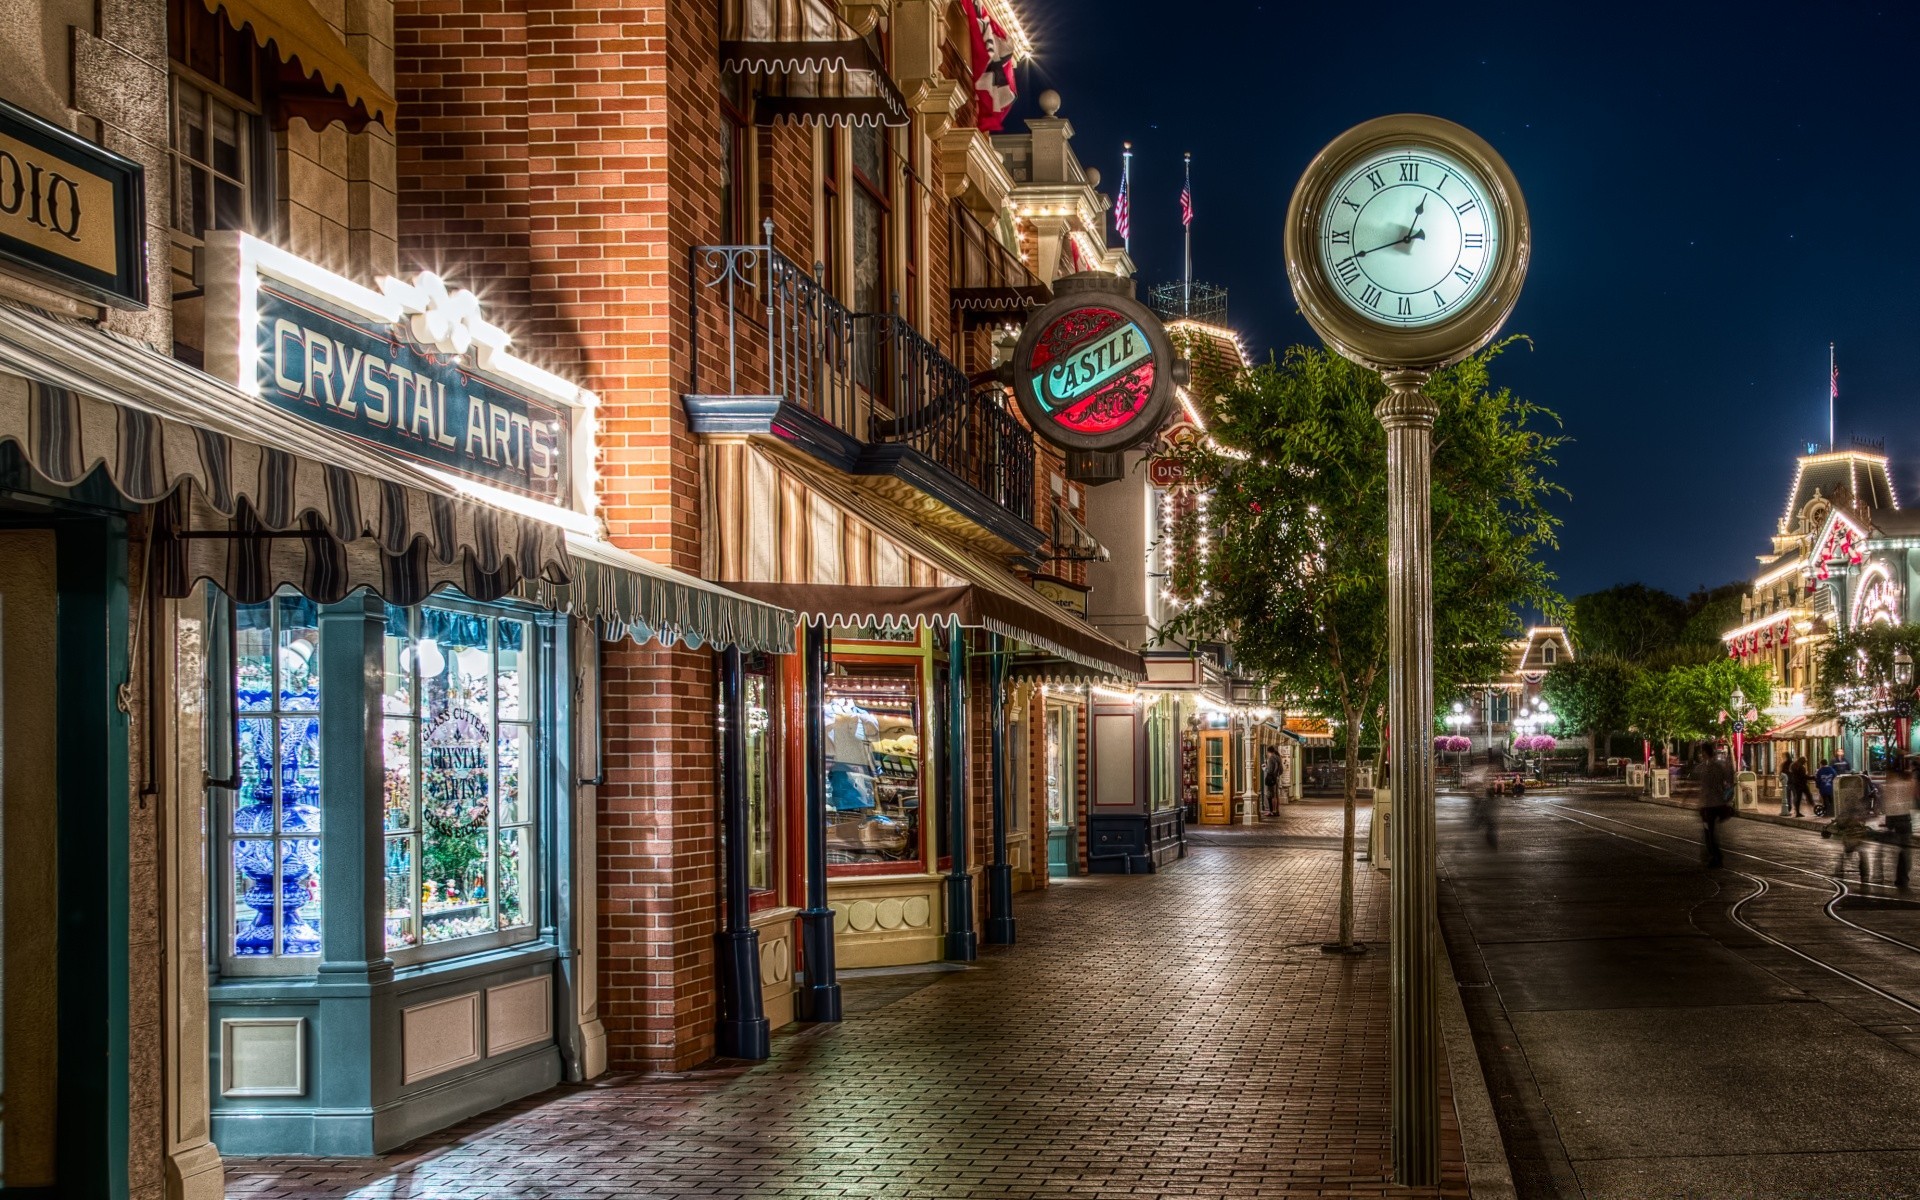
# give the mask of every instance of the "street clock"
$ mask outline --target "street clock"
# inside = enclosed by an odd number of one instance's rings
[[[1456,362],[1484,346],[1499,331],[1517,299],[1530,257],[1530,235],[1525,202],[1510,168],[1484,140],[1457,124],[1428,115],[1402,114],[1370,120],[1340,135],[1313,160],[1293,194],[1284,231],[1289,278],[1303,314],[1327,343],[1344,356],[1374,369],[1429,371]]]

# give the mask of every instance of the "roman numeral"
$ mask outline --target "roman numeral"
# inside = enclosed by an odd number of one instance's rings
[[[1369,285],[1362,291],[1361,302],[1377,310],[1384,293],[1379,288]]]
[[[1351,241],[1352,229],[1342,231],[1333,231],[1330,236],[1330,243],[1336,245],[1350,245]]]
[[[1419,176],[1419,164],[1415,162],[1401,162],[1399,166],[1399,182],[1418,182]]]
[[[1397,304],[1397,315],[1402,316],[1412,316],[1412,305],[1411,298],[1407,296],[1399,296]]]
[[[1360,276],[1361,269],[1356,260],[1353,256],[1348,256],[1335,264],[1335,269],[1342,285],[1349,285]]]
[[[1463,265],[1458,265],[1454,270],[1453,275],[1464,283],[1471,283],[1474,277],[1474,273]]]
[[[1385,184],[1383,174],[1378,170],[1367,172],[1366,178],[1376,192],[1384,188]]]
[[[1462,204],[1456,207],[1456,213],[1460,215],[1465,215],[1473,211],[1477,208],[1477,200],[1469,199]]]
[[[1432,292],[1434,303],[1436,310],[1443,309],[1447,306],[1447,303],[1437,289]]]
[[[1437,185],[1436,190],[1437,191],[1444,188],[1446,184],[1452,179],[1450,173],[1445,173],[1439,185]]]
[[[1464,239],[1463,246],[1467,249],[1484,249],[1484,235],[1480,233],[1467,233],[1463,235]]]
[[[1357,212],[1360,210],[1360,206],[1349,198],[1343,195],[1341,198],[1341,203]]]

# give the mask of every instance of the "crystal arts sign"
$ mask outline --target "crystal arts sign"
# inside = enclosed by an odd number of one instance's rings
[[[1029,319],[1016,348],[1013,362],[1015,394],[1024,414],[1039,436],[1064,449],[1079,451],[1115,451],[1145,442],[1157,432],[1169,411],[1174,385],[1174,357],[1162,325],[1150,311],[1127,295],[1128,281],[1112,276],[1086,274],[1059,280],[1058,297]]]
[[[506,333],[482,319],[478,298],[425,272],[408,281],[384,277],[377,292],[323,270],[250,237],[225,240],[209,239],[209,276],[238,276],[237,296],[225,287],[209,286],[208,369],[280,408],[394,454],[523,497],[565,508],[576,506],[576,433],[586,427],[592,395],[512,356]],[[218,323],[231,320],[232,359],[228,362]]]

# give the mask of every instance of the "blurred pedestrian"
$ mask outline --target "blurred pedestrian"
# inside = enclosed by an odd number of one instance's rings
[[[1821,800],[1816,806],[1815,815],[1819,817],[1833,817],[1834,781],[1839,772],[1829,760],[1822,758],[1815,774],[1815,781]]]
[[[1730,767],[1718,757],[1716,745],[1708,741],[1697,752],[1693,774],[1701,789],[1700,814],[1703,823],[1705,862],[1709,868],[1722,867],[1723,859],[1717,829],[1719,823],[1734,815],[1735,777]]]
[[[1262,798],[1263,816],[1276,816],[1278,809],[1278,796],[1282,772],[1282,761],[1277,747],[1268,746],[1263,757],[1262,774]]]
[[[1841,842],[1841,854],[1836,874],[1844,881],[1851,861],[1856,867],[1862,885],[1868,882],[1868,867],[1866,845],[1870,831],[1865,821],[1868,815],[1866,781],[1862,775],[1857,784],[1847,777],[1837,777],[1834,792],[1834,818],[1828,832]]]
[[[1889,836],[1896,848],[1895,887],[1905,891],[1909,884],[1910,853],[1916,785],[1914,758],[1904,753],[1897,753],[1889,763],[1882,795],[1884,822]]]
[[[1794,762],[1793,756],[1789,753],[1784,755],[1779,767],[1778,774],[1781,796],[1781,816],[1790,815],[1794,799],[1792,773]]]
[[[1811,799],[1810,780],[1806,754],[1793,761],[1791,769],[1792,811],[1795,816],[1803,816],[1802,809],[1803,802],[1819,811],[1818,807]]]

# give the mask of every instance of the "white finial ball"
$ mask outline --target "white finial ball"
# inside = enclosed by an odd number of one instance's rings
[[[1049,88],[1040,93],[1038,102],[1045,116],[1051,118],[1056,116],[1061,106],[1061,97],[1056,90]]]
[[[1088,185],[1093,188],[1098,189],[1102,180],[1102,175],[1100,171],[1097,167],[1088,167],[1085,172]]]

